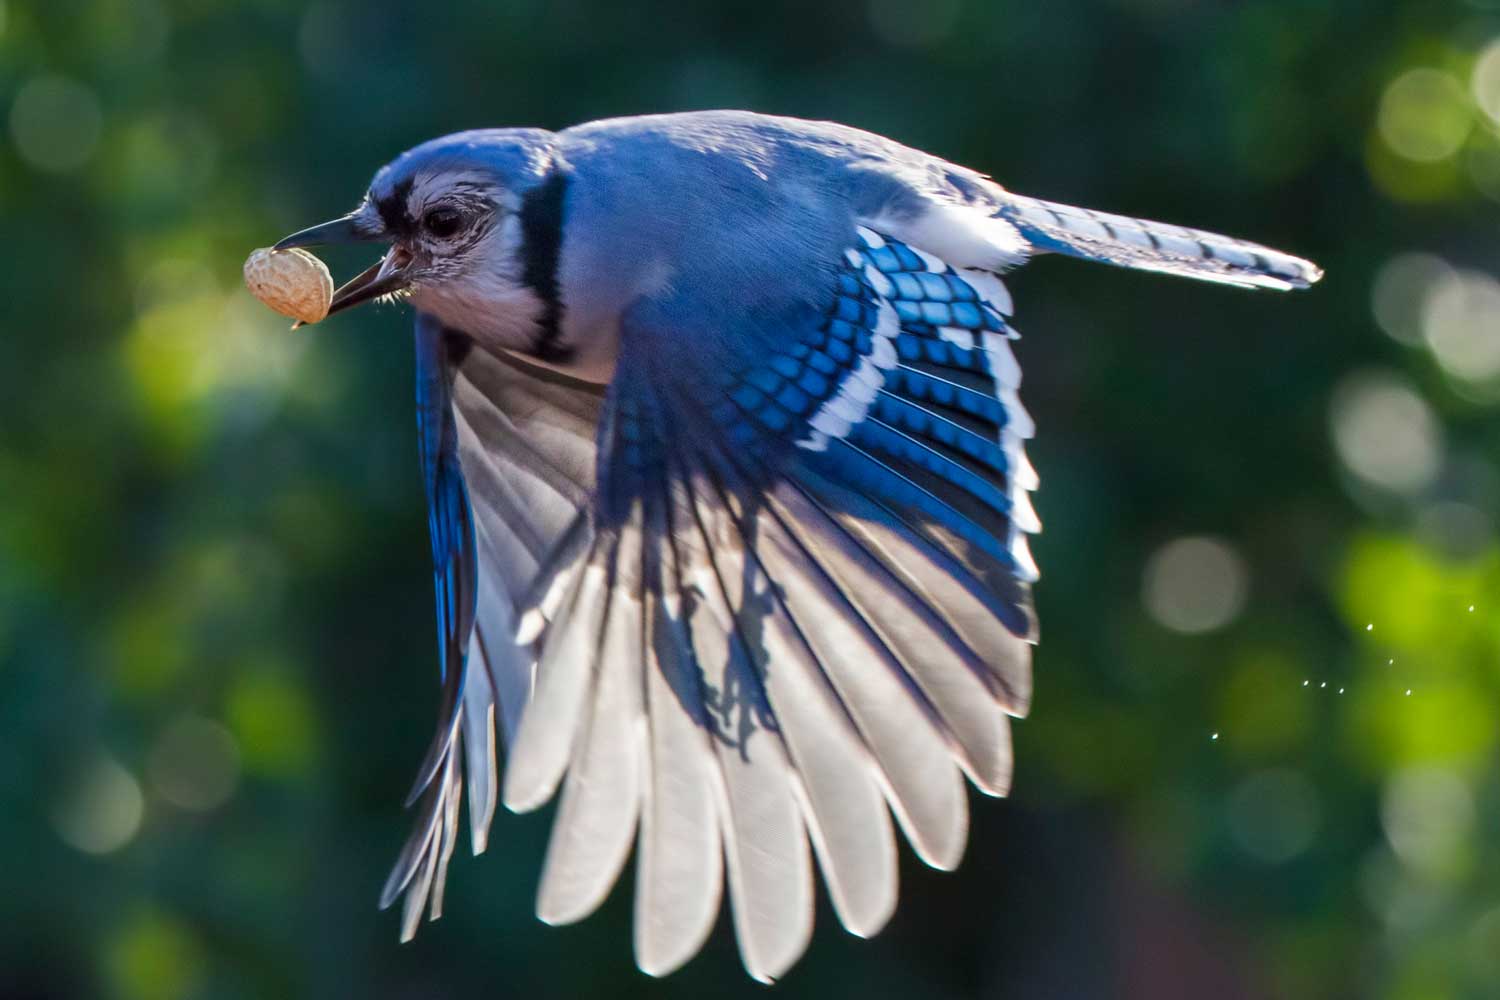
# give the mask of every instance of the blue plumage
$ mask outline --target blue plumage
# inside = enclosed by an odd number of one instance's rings
[[[285,239],[280,246],[365,240],[391,243],[385,259],[336,293],[333,311],[380,296],[406,296],[416,308],[419,436],[431,521],[443,696],[438,734],[417,776],[418,824],[386,886],[383,904],[405,893],[402,936],[410,936],[425,906],[437,916],[466,780],[474,850],[483,850],[495,802],[526,810],[561,797],[536,908],[549,923],[576,920],[595,909],[637,849],[635,952],[643,970],[662,975],[697,952],[727,890],[742,956],[752,976],[774,980],[803,952],[811,932],[813,858],[843,924],[860,935],[878,931],[896,905],[895,827],[932,866],[956,866],[968,831],[964,778],[989,795],[1007,792],[1011,773],[1009,718],[1030,710],[1034,566],[1025,539],[1040,526],[1028,495],[1038,481],[1023,451],[1033,423],[1020,402],[1010,295],[997,275],[1041,253],[1060,254],[1236,285],[1294,289],[1318,280],[1314,264],[1236,239],[1016,196],[976,172],[856,129],[738,112],[707,112],[591,123],[558,133],[519,128],[461,133],[417,146],[381,170],[355,213]]]
[[[423,883],[423,891],[409,893],[403,916],[403,938],[411,937],[433,884],[442,885],[452,845],[459,792],[453,749],[463,717],[457,710],[466,689],[468,652],[475,621],[478,581],[473,516],[458,450],[458,439],[452,392],[455,367],[465,347],[429,318],[421,317],[415,330],[417,419],[420,462],[428,505],[438,627],[439,663],[443,694],[440,716],[444,721],[428,750],[406,804],[422,799],[424,837],[410,841],[382,890],[381,906],[387,906],[417,878]],[[440,913],[441,887],[433,894],[432,915]]]
[[[473,526],[468,494],[458,456],[456,425],[452,408],[452,382],[455,363],[453,344],[440,325],[425,317],[418,321],[416,333],[416,388],[420,458],[429,509],[429,522],[438,609],[440,665],[445,678],[456,669],[461,672],[468,634],[472,626],[476,599]]]

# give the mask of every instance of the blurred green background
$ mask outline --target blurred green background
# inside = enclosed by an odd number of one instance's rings
[[[247,250],[352,207],[375,168],[412,143],[459,128],[725,106],[846,121],[973,166],[1020,192],[1245,236],[1317,259],[1329,277],[1304,295],[1251,294],[1045,258],[1013,277],[1042,486],[1036,710],[1016,728],[1018,772],[1011,800],[975,802],[973,839],[958,875],[939,875],[904,857],[902,905],[887,931],[868,943],[842,933],[824,901],[811,953],[776,990],[784,997],[1466,998],[1500,996],[1500,282],[1500,3],[1495,0],[1183,0],[667,3],[122,0],[0,0],[0,853],[0,998],[765,996],[742,973],[723,922],[702,957],[661,983],[633,971],[626,890],[581,926],[549,930],[530,915],[548,816],[499,816],[487,857],[455,861],[446,917],[405,947],[373,901],[408,826],[398,804],[429,737],[437,699],[432,597],[411,402],[409,316],[388,306],[294,333],[240,290]],[[369,261],[330,254],[341,278]]]

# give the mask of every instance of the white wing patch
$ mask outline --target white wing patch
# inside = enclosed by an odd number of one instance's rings
[[[864,419],[885,381],[884,373],[897,365],[895,338],[900,331],[899,319],[886,298],[895,288],[859,251],[851,248],[845,255],[851,266],[860,269],[876,291],[879,298],[877,322],[872,332],[872,351],[861,357],[852,372],[844,378],[836,394],[817,409],[809,421],[811,429],[808,435],[796,442],[796,446],[813,451],[825,451],[831,439],[842,439]],[[884,246],[884,240],[871,230],[860,228],[858,232],[865,249],[873,249]],[[877,281],[883,281],[888,292],[880,293]]]
[[[1025,262],[1032,248],[1016,226],[1008,220],[991,214],[992,209],[959,204],[933,203],[925,212],[914,218],[902,218],[891,215],[883,215],[866,221],[870,228],[886,233],[915,249],[921,247],[928,253],[960,268],[980,268],[986,270],[1007,270]]]

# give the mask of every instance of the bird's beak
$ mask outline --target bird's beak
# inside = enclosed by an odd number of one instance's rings
[[[329,315],[358,304],[400,291],[409,285],[411,256],[399,247],[392,247],[382,259],[335,291],[329,306]],[[343,217],[299,231],[274,244],[273,251],[302,247],[370,242],[390,242],[390,237],[382,230],[372,231],[359,211]]]
[[[277,251],[301,247],[383,241],[387,239],[383,232],[371,231],[366,225],[360,213],[357,211],[343,217],[301,230],[279,241],[272,249]]]
[[[394,246],[381,260],[340,287],[334,292],[328,311],[330,315],[361,303],[403,290],[408,286],[411,257],[406,251]]]

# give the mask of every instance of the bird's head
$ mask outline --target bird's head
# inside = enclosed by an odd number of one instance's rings
[[[276,249],[362,242],[387,243],[390,247],[384,258],[334,292],[330,314],[376,298],[404,295],[445,322],[479,335],[490,332],[524,338],[541,308],[535,289],[528,286],[525,213],[529,196],[546,181],[554,166],[550,133],[532,129],[497,129],[456,133],[412,148],[378,171],[360,205],[348,215],[292,234],[276,244]]]

